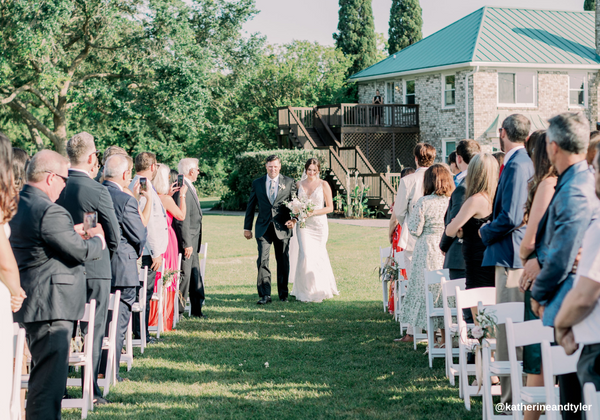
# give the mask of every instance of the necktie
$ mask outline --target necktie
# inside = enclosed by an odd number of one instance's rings
[[[270,186],[269,197],[271,204],[273,204],[275,199],[275,182],[274,180],[270,180]]]
[[[503,163],[500,168],[499,174],[499,178],[502,174],[503,170],[505,166]]]

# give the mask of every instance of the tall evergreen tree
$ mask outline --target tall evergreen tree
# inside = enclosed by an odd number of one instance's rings
[[[388,51],[390,55],[395,53],[422,39],[422,11],[419,0],[393,0],[390,12],[389,28]]]
[[[584,10],[587,11],[594,11],[596,10],[595,3],[596,3],[595,0],[584,0]]]
[[[340,7],[339,12],[338,33],[334,33],[333,37],[336,42],[336,47],[340,49],[346,56],[352,57],[353,63],[348,70],[348,77],[372,65],[376,62],[377,52],[375,31],[371,0],[339,0]]]

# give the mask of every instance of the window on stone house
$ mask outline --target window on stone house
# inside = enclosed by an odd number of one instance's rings
[[[443,84],[444,89],[443,96],[443,103],[444,107],[451,107],[455,106],[455,75],[444,75],[443,78],[444,86]]]
[[[448,158],[451,153],[456,150],[456,140],[455,138],[451,138],[449,139],[442,139],[442,151],[444,156],[444,160],[442,160],[446,163],[448,162]]]
[[[535,104],[534,94],[535,90],[535,73],[531,72],[517,72],[511,73],[507,72],[498,73],[498,100],[499,104],[504,105],[509,104],[534,106]]]
[[[586,107],[586,97],[585,74],[569,74],[569,106],[580,107]]]
[[[407,80],[405,83],[405,104],[415,104],[415,81],[413,80]]]

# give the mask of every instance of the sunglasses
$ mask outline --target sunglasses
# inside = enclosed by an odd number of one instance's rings
[[[68,177],[66,177],[51,171],[44,171],[47,173],[53,174],[63,179],[64,182],[66,183],[68,179]]]

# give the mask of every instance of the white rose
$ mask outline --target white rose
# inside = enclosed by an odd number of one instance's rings
[[[479,339],[482,337],[483,337],[484,332],[481,326],[477,325],[471,329],[471,333],[472,335],[475,339]]]

